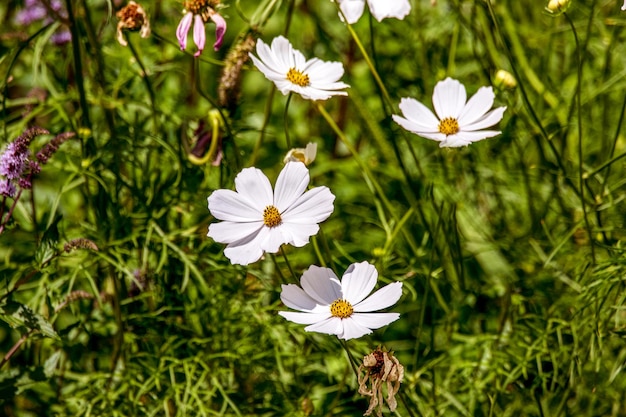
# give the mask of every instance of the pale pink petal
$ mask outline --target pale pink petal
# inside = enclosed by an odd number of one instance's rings
[[[214,50],[218,51],[222,44],[223,40],[227,27],[225,19],[221,15],[217,13],[213,13],[210,17],[212,21],[216,24],[216,40],[213,46]]]
[[[177,28],[176,34],[181,50],[186,49],[187,39],[187,35],[189,30],[191,26],[193,15],[190,11],[184,15],[179,24]]]
[[[204,27],[204,23],[200,15],[195,15],[194,19],[193,36],[194,42],[199,50],[194,54],[194,57],[198,57],[201,54],[205,47],[206,39],[206,35]]]

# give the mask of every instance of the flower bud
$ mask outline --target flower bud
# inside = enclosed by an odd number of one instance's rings
[[[308,143],[306,148],[294,148],[290,150],[283,160],[285,164],[291,161],[298,161],[302,162],[307,166],[311,164],[315,160],[317,148],[317,143]]]
[[[562,13],[566,11],[569,7],[571,3],[571,0],[550,0],[546,8],[547,11],[553,14],[557,15]]]
[[[517,82],[514,76],[509,72],[505,70],[501,69],[496,72],[494,79],[494,86],[502,90],[509,89],[513,89],[517,86]]]

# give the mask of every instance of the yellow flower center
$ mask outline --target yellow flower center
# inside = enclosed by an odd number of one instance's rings
[[[351,304],[347,301],[342,299],[337,299],[331,304],[330,309],[332,316],[341,318],[342,319],[347,318],[351,316],[353,312],[353,308]]]
[[[310,85],[309,76],[305,74],[294,68],[290,68],[287,74],[287,79],[294,84],[303,87]]]
[[[266,226],[271,228],[280,225],[282,221],[282,219],[278,210],[276,207],[270,205],[265,208],[263,213],[264,223]]]
[[[438,128],[440,132],[446,135],[451,135],[455,134],[459,132],[459,126],[458,121],[454,118],[449,117],[441,120],[439,124]]]

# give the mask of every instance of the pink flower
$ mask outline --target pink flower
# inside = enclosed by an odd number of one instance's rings
[[[176,34],[181,50],[185,50],[187,45],[187,36],[193,22],[193,39],[198,49],[194,56],[197,57],[201,54],[205,47],[206,41],[206,37],[204,25],[210,18],[216,25],[216,41],[213,46],[215,51],[219,50],[227,27],[225,19],[215,10],[220,0],[190,0],[185,2],[185,13],[178,26]]]

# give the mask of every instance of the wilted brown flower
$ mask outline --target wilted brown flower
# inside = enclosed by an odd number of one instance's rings
[[[394,411],[397,407],[397,402],[395,396],[398,391],[404,376],[404,369],[397,359],[393,356],[393,352],[387,352],[378,347],[374,351],[363,358],[363,363],[359,367],[359,375],[358,379],[359,385],[358,393],[371,397],[369,407],[363,416],[369,416],[376,408],[376,413],[378,417],[382,417],[383,393],[383,383],[386,382],[387,388],[387,397],[386,401],[390,411]],[[371,388],[367,388],[368,380],[371,384]]]
[[[127,47],[127,42],[123,35],[123,29],[131,31],[140,31],[140,36],[144,38],[148,37],[150,33],[150,25],[148,17],[141,5],[131,0],[127,5],[118,11],[116,15],[119,20],[117,27],[117,39],[120,44]]]

